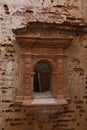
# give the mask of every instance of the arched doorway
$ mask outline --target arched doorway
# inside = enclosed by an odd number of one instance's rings
[[[49,64],[45,62],[39,61],[41,62],[36,63],[34,70],[35,73],[34,78],[34,93],[40,93],[38,94],[42,93],[51,92],[52,82],[52,69],[50,65],[51,64]]]

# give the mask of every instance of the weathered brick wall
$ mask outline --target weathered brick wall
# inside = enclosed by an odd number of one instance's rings
[[[69,76],[69,83],[71,87],[71,93],[73,101],[73,103],[72,101],[74,107],[76,108],[74,110],[75,114],[75,125],[76,129],[86,129],[87,125],[86,126],[87,118],[87,109],[86,111],[87,105],[87,94],[86,90],[87,82],[87,57],[86,59],[87,51],[87,35],[85,35],[83,36],[77,37],[72,43],[71,47],[69,49],[68,53],[69,57],[68,61],[69,73],[68,72]]]
[[[30,1],[17,0],[9,1],[4,0],[0,1],[0,130],[19,130],[17,129],[26,130],[32,130],[30,129],[37,130],[86,130],[87,128],[87,56],[87,35],[82,35],[77,37],[75,36],[74,40],[71,45],[67,50],[66,53],[67,53],[69,57],[67,60],[67,68],[68,72],[67,73],[68,79],[67,84],[69,85],[70,91],[72,98],[72,100],[68,107],[68,110],[66,109],[63,114],[62,112],[49,113],[47,114],[46,110],[41,111],[39,110],[32,110],[28,108],[24,108],[16,106],[15,106],[14,102],[16,91],[17,86],[18,88],[17,62],[18,64],[18,46],[17,48],[14,42],[15,39],[13,34],[12,31],[13,28],[19,28],[23,27],[30,21],[35,21],[39,20],[46,21],[49,19],[48,15],[46,15],[47,19],[42,19],[42,14],[39,13],[39,16],[34,13],[38,12],[38,8],[34,7],[33,10],[30,6],[28,9],[29,4],[31,5],[35,5],[39,4],[39,6],[42,10],[41,6],[48,5],[52,6],[54,5],[58,5],[60,2],[60,5],[72,5],[65,9],[65,11],[61,9],[59,9],[63,11],[62,18],[62,20],[57,18],[58,22],[62,22],[67,20],[66,16],[68,15],[81,17],[81,13],[78,12],[80,11],[76,8],[78,4],[78,6],[81,7],[79,1],[70,0],[63,0],[63,2],[60,0],[58,4],[57,1],[50,0],[52,1],[47,0],[43,1],[36,1],[32,0],[32,2]],[[75,19],[78,24],[82,22],[81,20]],[[72,23],[75,22],[71,20],[70,22]],[[52,23],[51,19],[48,21]],[[52,9],[51,12],[53,11],[56,12]],[[31,13],[34,12],[33,14]]]

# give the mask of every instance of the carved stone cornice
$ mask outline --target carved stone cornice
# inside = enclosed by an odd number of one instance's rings
[[[52,38],[44,37],[46,38],[42,37],[30,37],[26,36],[28,37],[24,36],[15,36],[15,37],[18,42],[22,47],[26,46],[33,47],[31,48],[36,47],[48,47],[57,48],[55,47],[61,48],[65,48],[70,44],[73,39],[71,38],[66,38],[62,37],[58,38]]]
[[[52,34],[50,35],[55,35],[56,37],[56,34],[63,35],[64,33],[64,35],[68,34],[69,35],[74,35],[75,37],[75,33],[77,35],[78,33],[78,35],[83,33],[87,33],[87,25],[85,24],[80,25],[78,24],[70,24],[67,22],[65,22],[61,24],[52,23],[40,22],[29,22],[29,24],[28,22],[24,28],[12,29],[13,33],[17,35],[30,35],[28,36],[34,35],[38,35],[36,34],[41,35],[46,35],[44,34],[48,35]]]

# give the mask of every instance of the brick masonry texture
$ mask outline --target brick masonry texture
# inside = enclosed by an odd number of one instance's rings
[[[83,34],[73,35],[74,39],[69,47],[67,48],[66,53],[68,56],[66,63],[67,79],[67,86],[69,86],[70,93],[71,95],[71,99],[72,99],[68,106],[68,109],[64,109],[64,111],[58,111],[51,113],[51,110],[48,108],[41,110],[34,110],[24,107],[16,106],[15,104],[16,88],[18,88],[19,82],[18,75],[19,49],[20,49],[19,45],[15,44],[15,38],[12,29],[22,28],[26,26],[28,22],[35,22],[37,21],[49,23],[54,23],[59,24],[66,23],[77,26],[80,25],[86,25],[87,21],[86,20],[87,9],[86,11],[87,4],[86,0],[80,1],[82,0],[62,0],[64,1],[58,0],[29,0],[31,1],[25,0],[1,0],[0,3],[0,130],[20,130],[18,129],[25,130],[80,130],[86,130],[87,128],[87,33]],[[67,34],[65,35],[68,35],[68,31]]]

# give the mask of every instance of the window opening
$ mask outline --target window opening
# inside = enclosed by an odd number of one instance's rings
[[[34,70],[35,74],[34,77],[34,92],[41,93],[47,92],[51,91],[51,82],[52,74],[52,70],[49,64],[45,62],[38,62],[35,66]]]

